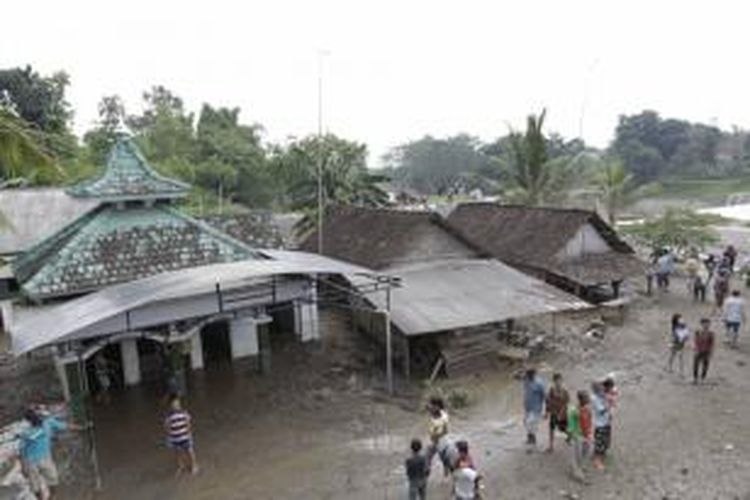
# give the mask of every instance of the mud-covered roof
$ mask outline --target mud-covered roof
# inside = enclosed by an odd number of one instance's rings
[[[69,195],[61,188],[36,188],[32,189],[6,189],[0,190],[0,213],[5,223],[0,225],[0,255],[11,255],[24,251],[40,240],[54,233],[87,212],[99,205],[100,201],[95,199],[76,198]]]
[[[381,269],[391,265],[442,258],[452,258],[457,257],[468,258],[478,256],[477,249],[451,229],[439,214],[431,212],[388,209],[384,208],[380,209],[343,206],[329,210],[323,224],[323,253],[328,256],[375,269]],[[311,234],[300,246],[303,251],[317,251],[317,231]]]
[[[248,246],[202,222],[193,219],[166,205],[129,207],[124,208],[106,204],[86,214],[29,250],[14,262],[14,271],[25,294],[33,298],[43,298],[74,295],[168,271],[198,266],[256,258],[257,254]]]
[[[511,205],[502,205],[495,203],[464,203],[455,208],[448,216],[448,223],[459,233],[496,257],[507,262],[542,267],[550,266],[556,256],[584,225],[591,224],[612,249],[620,253],[633,254],[632,248],[619,238],[615,231],[594,212],[585,210]]]
[[[286,243],[270,212],[252,212],[248,213],[204,216],[200,218],[213,227],[254,248],[278,249],[287,248]]]
[[[111,201],[121,201],[151,199],[166,199],[186,196],[190,188],[187,184],[161,175],[150,167],[132,140],[127,137],[120,137],[111,150],[104,170],[100,175],[82,182],[72,187],[68,191],[72,196],[79,197],[95,198]]]

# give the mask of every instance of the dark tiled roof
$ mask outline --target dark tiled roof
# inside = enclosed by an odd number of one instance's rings
[[[149,166],[135,144],[128,138],[121,138],[113,147],[109,155],[104,172],[99,176],[82,182],[69,189],[70,194],[77,197],[90,197],[113,201],[145,199],[160,199],[180,197],[187,195],[190,187],[183,183],[160,175]]]
[[[388,209],[372,209],[347,206],[333,209],[325,218],[323,226],[323,243],[324,255],[350,262],[374,269],[381,269],[392,265],[401,263],[458,257],[473,257],[479,254],[474,246],[464,240],[447,226],[441,216],[435,213],[423,211],[404,211]],[[317,252],[317,230],[301,243],[301,249],[312,252]]]
[[[633,253],[632,249],[594,212],[576,209],[565,209],[503,205],[492,203],[467,203],[457,206],[448,217],[448,223],[463,235],[499,259],[528,265],[549,264],[556,255],[578,232],[585,225],[590,223],[613,249],[626,253]]]
[[[35,298],[73,295],[167,271],[210,264],[256,258],[257,254],[247,246],[203,223],[190,218],[167,206],[117,208],[110,205],[97,208],[31,249],[14,263],[14,270],[26,294]]]
[[[586,282],[596,279],[608,280],[622,277],[635,268],[632,262],[637,262],[631,247],[621,239],[611,227],[595,213],[587,210],[521,206],[490,203],[464,203],[453,210],[448,218],[448,223],[466,238],[495,257],[508,263],[522,267],[548,270],[580,282]],[[604,255],[595,256],[589,255],[577,260],[561,261],[558,255],[586,224],[591,224],[612,250]]]
[[[243,214],[220,215],[205,216],[200,219],[213,227],[254,248],[275,249],[282,249],[287,247],[280,230],[275,224],[271,213],[241,213]]]

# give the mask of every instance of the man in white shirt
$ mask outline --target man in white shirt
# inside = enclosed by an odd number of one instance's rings
[[[459,462],[458,467],[453,473],[454,485],[454,500],[475,500],[477,497],[477,483],[478,475],[477,471],[471,468],[469,464],[463,462]]]
[[[725,301],[723,313],[723,318],[725,323],[727,339],[732,347],[737,347],[739,332],[746,319],[745,314],[745,303],[738,290],[734,290],[729,298]]]

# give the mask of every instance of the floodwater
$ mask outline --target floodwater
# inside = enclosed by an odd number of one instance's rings
[[[275,357],[272,374],[262,376],[241,367],[226,366],[191,374],[187,406],[194,419],[196,449],[201,470],[197,476],[176,478],[170,451],[165,445],[161,424],[166,404],[159,389],[147,386],[135,388],[113,396],[111,403],[95,407],[96,439],[103,489],[96,498],[117,499],[287,499],[402,498],[404,482],[403,463],[410,439],[425,436],[426,420],[420,409],[420,391],[401,382],[400,390],[410,395],[392,400],[380,390],[382,373],[373,369],[371,379],[342,370],[330,352],[310,353],[294,349]],[[517,391],[508,391],[509,377],[495,373],[477,380],[471,397],[478,402],[471,409],[471,418],[457,410],[452,417],[453,434],[475,443],[494,441],[505,435],[515,420],[499,420],[498,414],[517,406]],[[476,454],[492,453],[477,447]],[[452,390],[449,383],[443,390]]]

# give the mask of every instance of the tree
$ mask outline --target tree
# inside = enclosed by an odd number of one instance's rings
[[[346,204],[361,206],[384,206],[387,202],[387,194],[378,187],[378,183],[388,179],[369,173],[366,166],[367,149],[365,145],[340,138],[330,133],[322,137],[310,136],[294,142],[285,148],[277,150],[274,162],[278,170],[277,174],[282,181],[282,190],[289,193],[290,208],[302,211],[305,215],[298,225],[297,230],[301,236],[313,230],[318,214],[318,170],[322,173],[323,210],[330,206]]]
[[[603,203],[610,225],[614,227],[617,222],[617,216],[623,208],[640,198],[657,195],[662,187],[657,183],[638,184],[633,174],[629,173],[622,162],[618,159],[609,157],[600,161],[596,168],[594,175],[594,185]]]
[[[83,140],[89,150],[89,160],[96,165],[102,165],[106,160],[107,155],[115,142],[120,128],[124,123],[126,115],[124,105],[121,98],[117,95],[103,96],[98,105],[98,109],[99,119],[95,128],[88,131],[84,134]]]
[[[40,177],[45,178],[51,177],[55,172],[52,159],[45,149],[40,134],[24,120],[11,111],[0,106],[0,177],[5,181],[23,178],[27,180],[33,180]]]
[[[662,216],[624,227],[623,231],[628,234],[639,243],[653,250],[657,250],[668,247],[680,253],[693,248],[701,249],[708,245],[719,241],[719,236],[712,226],[723,221],[720,216],[698,213],[688,209],[681,209],[669,208]]]
[[[443,139],[438,139],[428,136],[393,148],[384,158],[385,163],[393,170],[395,179],[420,192],[428,194],[452,194],[474,188],[492,170],[490,166],[493,161],[481,152],[479,140],[465,133]]]
[[[59,160],[73,160],[77,152],[76,139],[68,127],[73,114],[65,96],[65,92],[70,82],[68,75],[61,71],[48,76],[42,76],[28,66],[24,68],[13,68],[0,71],[0,105],[9,109],[39,132],[39,139],[49,154]]]

